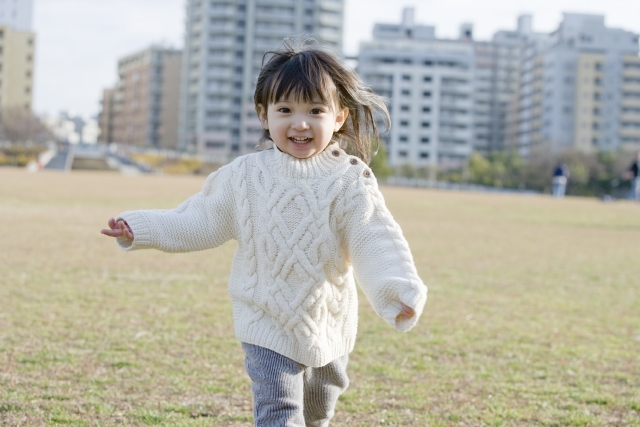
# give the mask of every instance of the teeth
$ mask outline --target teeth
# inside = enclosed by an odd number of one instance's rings
[[[309,140],[309,138],[300,138],[292,137],[293,140],[297,142],[305,142]]]

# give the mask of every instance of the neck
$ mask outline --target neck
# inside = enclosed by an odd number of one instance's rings
[[[313,179],[325,176],[338,166],[343,163],[347,155],[344,151],[340,149],[338,143],[331,143],[323,151],[311,157],[303,159],[299,159],[279,150],[275,144],[273,150],[276,163],[280,173],[290,178],[297,179]]]

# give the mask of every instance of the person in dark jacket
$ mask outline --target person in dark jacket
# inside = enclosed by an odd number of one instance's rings
[[[626,176],[631,182],[631,188],[629,192],[627,197],[640,203],[640,180],[639,176],[640,160],[640,151],[639,151],[635,160],[631,165],[627,171]]]
[[[570,175],[568,166],[565,163],[559,162],[554,169],[552,181],[552,196],[556,198],[563,198],[565,194],[567,182]]]

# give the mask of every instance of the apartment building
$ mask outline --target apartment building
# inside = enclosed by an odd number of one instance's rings
[[[624,55],[622,66],[622,92],[620,109],[619,134],[620,145],[626,148],[640,149],[640,57],[637,55]]]
[[[187,17],[181,94],[179,144],[181,149],[201,152],[218,161],[225,162],[236,156],[254,151],[262,131],[261,126],[254,109],[253,92],[265,52],[277,49],[285,37],[304,34],[313,35],[322,40],[327,46],[340,53],[342,46],[342,35],[344,0],[187,0]]]
[[[565,13],[561,24],[546,40],[526,43],[523,51],[518,114],[518,144],[525,155],[534,147],[541,146],[555,152],[571,149],[587,152],[597,150],[615,150],[630,144],[640,143],[635,129],[640,127],[639,112],[640,88],[636,66],[638,59],[638,35],[625,30],[605,27],[604,16]]]
[[[33,81],[35,46],[35,34],[29,31],[21,31],[5,25],[0,25],[0,108],[23,108],[30,111],[32,107],[33,89]]]
[[[0,25],[5,25],[19,31],[32,31],[32,26],[33,8],[34,0],[0,0]]]
[[[148,48],[120,59],[118,63],[118,83],[114,91],[108,90],[104,92],[100,119],[102,139],[105,142],[115,142],[144,147],[168,149],[177,149],[179,96],[182,51],[158,46],[152,46]]]
[[[420,167],[432,166],[451,167],[460,166],[473,151],[474,46],[464,40],[442,40],[436,38],[434,27],[414,23],[414,9],[408,8],[404,12],[401,24],[375,24],[373,32],[373,41],[361,43],[358,70],[363,79],[375,92],[388,98],[388,105],[392,119],[391,129],[384,137],[388,147],[389,162],[392,166],[411,164]]]
[[[461,27],[460,40],[473,41],[475,57],[474,107],[474,150],[486,155],[490,153],[516,147],[517,143],[519,100],[520,91],[521,67],[524,49],[527,44],[539,45],[549,39],[550,35],[532,32],[532,15],[523,15],[518,18],[517,30],[501,30],[496,32],[490,41],[474,41],[472,27],[469,23]]]

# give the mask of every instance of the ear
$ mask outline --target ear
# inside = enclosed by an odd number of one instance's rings
[[[257,112],[262,125],[264,129],[268,130],[269,129],[268,125],[267,114],[267,110],[262,104],[258,104],[257,107]]]
[[[334,128],[334,132],[336,132],[341,129],[341,128],[344,124],[349,114],[349,108],[345,108],[341,110],[337,113],[335,125]]]

